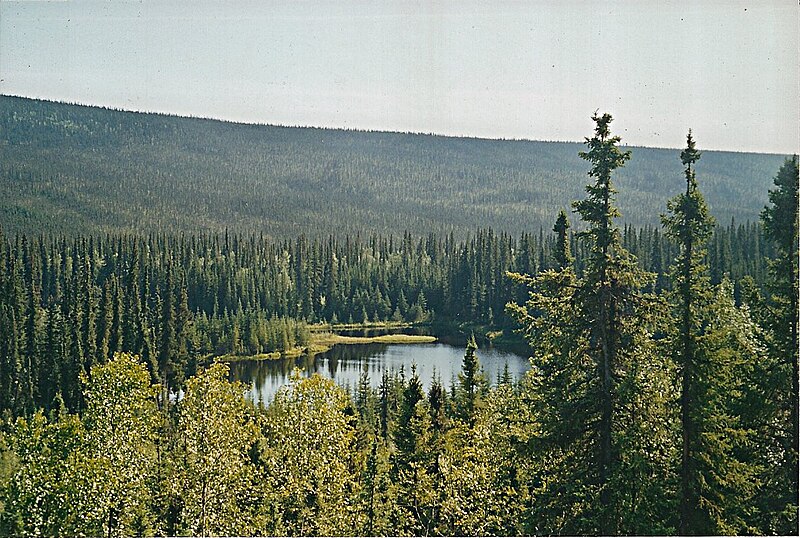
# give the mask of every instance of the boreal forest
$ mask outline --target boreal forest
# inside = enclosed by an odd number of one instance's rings
[[[342,235],[455,233],[461,240],[481,227],[516,234],[550,229],[557,210],[584,196],[586,166],[575,156],[584,147],[577,143],[471,139],[415,134],[246,125],[202,119],[109,110],[0,95],[0,178],[0,217],[6,233],[96,234],[100,233],[201,232],[223,233],[227,229],[285,240],[304,234],[311,236]],[[705,197],[721,224],[757,222],[774,174],[785,158],[779,155],[707,151],[701,172]],[[635,156],[615,177],[622,194],[617,202],[628,225],[659,227],[665,201],[681,188],[681,176],[674,173],[674,150],[635,147]]]
[[[468,139],[412,134],[241,125],[201,119],[136,113],[0,96],[0,536],[352,535],[797,535],[798,518],[798,157],[705,151],[689,129],[682,149],[624,147],[609,114],[596,112],[584,143]],[[361,373],[354,387],[296,369],[272,398],[255,400],[231,371],[237,361],[313,357],[331,343],[337,327],[419,327],[464,347],[458,376],[424,382],[416,368]],[[523,376],[489,375],[481,365],[482,352],[491,347],[521,349],[530,362]]]

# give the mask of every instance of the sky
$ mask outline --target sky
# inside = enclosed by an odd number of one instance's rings
[[[580,141],[591,135],[593,111],[609,112],[616,118],[612,128],[629,146],[684,147],[687,130],[691,127],[699,148],[792,154],[800,149],[800,10],[796,0],[609,1],[429,2],[396,1],[234,2],[11,1],[0,0],[0,93],[137,110],[217,118],[240,122],[417,132],[474,137]]]

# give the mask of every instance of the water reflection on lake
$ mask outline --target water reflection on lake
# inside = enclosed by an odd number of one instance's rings
[[[254,401],[269,402],[280,387],[288,383],[289,375],[295,367],[300,368],[305,376],[317,373],[333,379],[339,384],[349,389],[356,387],[361,373],[366,369],[373,387],[378,387],[384,371],[399,371],[402,367],[408,377],[414,363],[427,390],[435,372],[445,386],[449,388],[450,381],[457,378],[464,354],[464,348],[441,343],[427,344],[374,344],[336,345],[330,351],[310,357],[264,361],[241,361],[230,364],[232,377],[252,386],[247,396]],[[530,367],[527,358],[512,353],[489,348],[477,350],[477,354],[489,380],[494,384],[507,363],[511,374],[516,380]]]

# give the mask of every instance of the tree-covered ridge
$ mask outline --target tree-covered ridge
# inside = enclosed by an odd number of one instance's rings
[[[383,235],[408,230],[415,235],[455,232],[460,239],[479,226],[512,233],[552,226],[552,212],[582,195],[584,169],[574,157],[580,146],[575,143],[487,140],[411,134],[245,125],[162,115],[125,112],[4,96],[0,96],[0,220],[7,233],[68,233],[176,231],[253,231],[278,237],[323,236],[333,230],[353,234],[366,230]],[[755,220],[766,199],[769,175],[781,164],[782,156],[707,151],[700,176],[710,207],[721,222]],[[632,162],[619,172],[620,207],[627,223],[636,226],[657,225],[663,203],[678,187],[671,150],[634,148]]]

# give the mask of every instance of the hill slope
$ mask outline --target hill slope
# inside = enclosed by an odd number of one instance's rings
[[[187,230],[223,230],[259,231],[276,236],[337,233],[453,230],[458,234],[487,226],[511,232],[550,226],[558,209],[584,196],[588,165],[577,156],[582,144],[488,140],[411,134],[245,125],[220,121],[118,111],[0,95],[0,224],[9,233]],[[698,178],[718,221],[756,219],[767,198],[767,190],[784,157],[775,155],[705,152],[698,166]],[[618,199],[625,221],[636,225],[657,224],[667,199],[681,189],[682,173],[677,150],[634,148],[631,162],[617,175]]]

